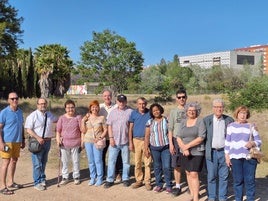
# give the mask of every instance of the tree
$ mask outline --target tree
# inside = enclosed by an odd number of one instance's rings
[[[42,97],[49,97],[49,95],[62,96],[68,89],[70,85],[70,73],[73,66],[73,62],[69,59],[69,51],[64,47],[58,44],[52,44],[50,45],[44,45],[37,48],[35,54],[34,52],[35,58],[35,68],[40,78],[39,83],[40,88]]]
[[[121,92],[128,88],[129,82],[133,82],[140,83],[140,77],[139,75],[142,69],[143,62],[142,53],[136,50],[135,43],[131,42],[127,42],[126,39],[109,30],[105,30],[99,33],[93,32],[93,36],[92,41],[87,41],[80,47],[81,53],[81,63],[84,67],[89,69],[96,81],[100,82],[101,84],[110,86],[115,93]]]

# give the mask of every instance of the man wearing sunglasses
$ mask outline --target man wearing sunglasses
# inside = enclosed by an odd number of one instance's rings
[[[171,155],[171,160],[172,164],[171,164],[174,169],[174,177],[176,185],[172,192],[174,196],[177,196],[181,194],[180,179],[181,181],[181,173],[179,161],[179,147],[176,138],[177,133],[178,135],[178,129],[180,124],[182,120],[186,118],[186,114],[184,108],[187,98],[187,94],[185,90],[183,89],[179,89],[176,93],[176,97],[177,107],[171,110],[169,117],[169,147]]]
[[[0,189],[0,193],[4,195],[9,195],[14,194],[14,190],[18,189],[23,186],[14,182],[14,178],[16,167],[17,162],[20,154],[20,148],[25,148],[25,142],[23,124],[23,114],[22,110],[18,106],[18,96],[16,92],[11,92],[8,96],[8,101],[9,105],[0,112],[0,153],[2,160],[2,164],[0,172],[1,180]]]

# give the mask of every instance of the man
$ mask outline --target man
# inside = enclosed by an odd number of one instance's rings
[[[150,168],[151,162],[151,157],[147,158],[148,157],[143,157],[144,153],[144,141],[146,124],[150,117],[149,109],[145,107],[147,106],[147,100],[143,97],[141,97],[137,99],[137,109],[132,112],[129,121],[130,122],[129,129],[129,150],[134,152],[135,168],[135,176],[136,182],[131,186],[134,188],[138,188],[142,186],[143,184],[143,176],[144,178],[145,188],[148,190],[152,190],[151,181],[151,172]],[[142,157],[144,162],[145,173],[143,175],[142,164]]]
[[[33,112],[26,118],[25,127],[26,130],[28,134],[32,137],[36,138],[41,145],[43,145],[43,147],[41,151],[37,153],[32,153],[33,173],[34,184],[34,188],[37,190],[42,191],[46,189],[46,176],[45,172],[46,164],[48,159],[48,155],[51,145],[51,140],[53,136],[53,123],[57,123],[57,117],[52,114],[51,112],[47,111],[47,100],[44,98],[39,98],[37,101],[37,109]],[[42,137],[44,131],[44,138],[42,138]]]
[[[178,133],[178,129],[180,124],[182,120],[186,118],[184,107],[186,103],[187,99],[187,94],[185,90],[183,89],[179,89],[176,93],[176,98],[177,106],[175,109],[171,110],[169,118],[169,147],[171,155],[171,160],[172,164],[171,164],[174,169],[174,177],[176,185],[172,193],[175,197],[181,194],[181,188],[180,184],[181,178],[181,171],[179,163],[179,147],[177,141],[176,136]]]
[[[25,148],[25,141],[23,125],[23,114],[22,110],[18,106],[18,102],[19,98],[16,92],[11,92],[8,96],[8,101],[9,105],[0,112],[0,153],[2,160],[2,164],[0,172],[1,180],[1,187],[0,193],[5,195],[9,195],[14,194],[13,190],[18,189],[23,187],[23,186],[14,182],[14,178],[16,167],[17,162],[20,155],[20,148]],[[8,176],[8,182],[6,181]]]
[[[215,201],[217,198],[216,185],[217,187],[216,181],[218,180],[219,183],[218,188],[218,200],[223,201],[227,201],[228,180],[229,172],[228,168],[225,162],[225,157],[224,150],[225,142],[226,128],[228,124],[234,121],[233,118],[223,114],[224,108],[224,104],[223,100],[219,99],[215,99],[213,102],[213,114],[210,115],[204,118],[205,125],[207,130],[206,147],[205,152],[207,169],[208,193],[208,201]]]
[[[129,138],[128,134],[129,130],[129,118],[131,114],[132,110],[127,105],[127,97],[122,94],[117,96],[117,103],[118,107],[112,110],[109,115],[107,120],[108,130],[108,134],[110,141],[109,152],[108,163],[108,167],[106,183],[104,187],[109,189],[114,183],[115,166],[118,155],[121,149],[121,155],[123,163],[123,171],[122,176],[123,184],[126,188],[130,185],[129,181],[130,161],[129,147],[128,142],[129,144]]]
[[[101,116],[105,116],[107,120],[107,118],[109,114],[113,109],[117,107],[117,104],[114,104],[112,101],[112,93],[110,90],[106,89],[105,89],[102,94],[102,98],[104,102],[100,104],[100,110],[99,115]],[[121,182],[122,167],[122,163],[121,152],[120,152],[117,159],[116,164],[115,172],[117,176],[116,175],[116,180],[117,182]],[[107,137],[106,143],[106,147],[103,150],[102,161],[103,159],[103,171],[105,175],[106,169],[106,156],[110,142],[109,138]]]

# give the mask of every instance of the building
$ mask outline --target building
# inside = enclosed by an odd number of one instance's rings
[[[257,52],[243,51],[234,50],[232,51],[216,52],[212,53],[202,54],[189,56],[185,56],[179,57],[180,63],[180,65],[184,67],[187,66],[193,65],[197,65],[203,68],[211,68],[212,66],[216,66],[218,65],[235,68],[241,68],[246,64],[252,65],[254,66],[258,66],[262,64],[262,54],[261,52]]]
[[[263,57],[263,70],[265,74],[268,74],[268,57],[267,59],[268,55],[268,45],[254,45],[252,46],[251,46],[243,48],[238,48],[234,50],[238,51],[242,51],[255,52],[261,52]]]

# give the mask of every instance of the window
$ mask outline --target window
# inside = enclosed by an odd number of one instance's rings
[[[254,63],[254,56],[244,55],[237,55],[237,64],[244,65],[242,64],[247,64],[254,65],[255,61]]]

